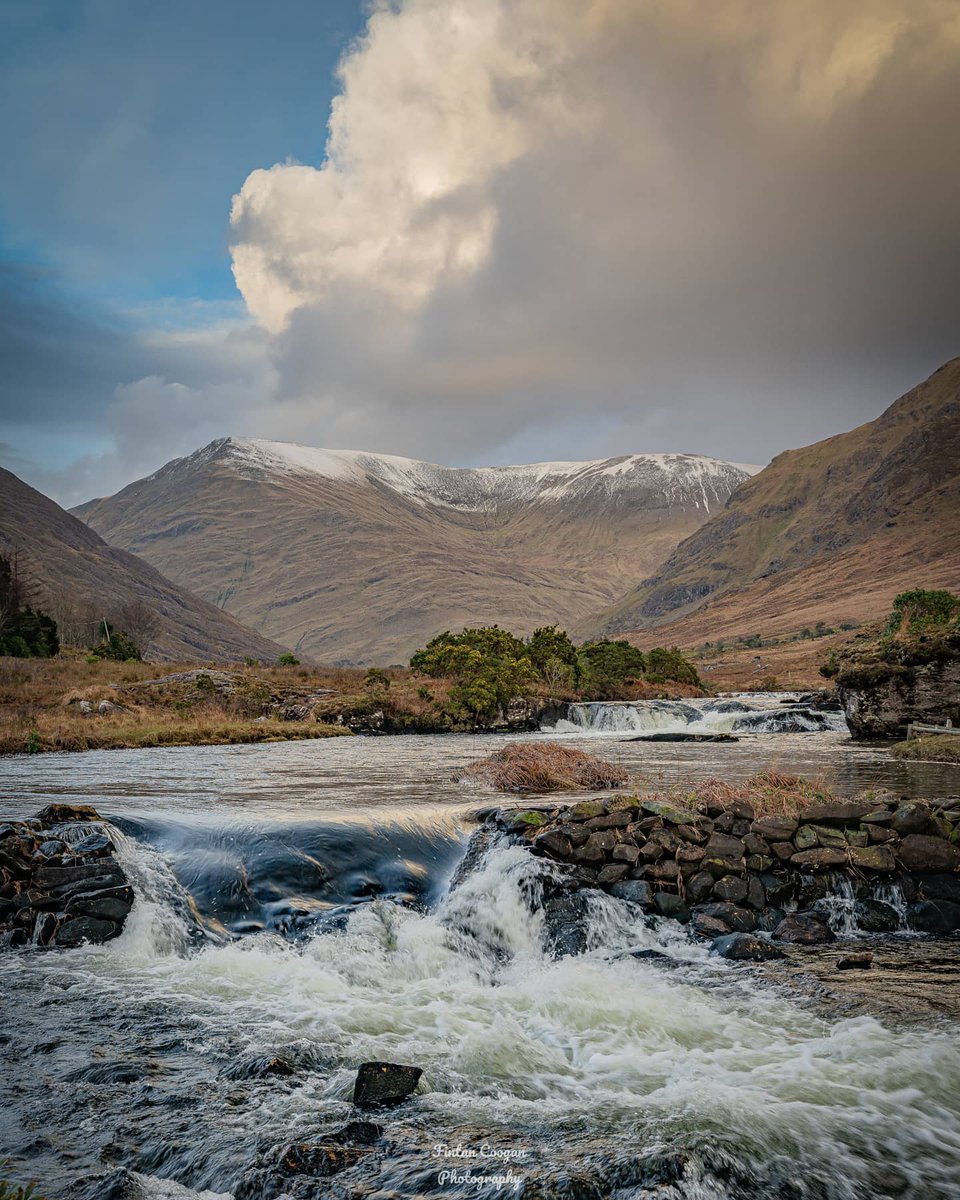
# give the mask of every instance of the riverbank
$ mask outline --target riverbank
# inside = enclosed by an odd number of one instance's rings
[[[70,652],[53,659],[0,658],[0,754],[292,741],[358,733],[385,734],[483,733],[537,730],[543,716],[564,711],[567,703],[579,698],[574,692],[534,693],[516,699],[506,711],[483,721],[454,713],[449,702],[453,681],[442,678],[426,678],[400,666],[383,670],[292,665],[267,667],[103,661]],[[703,690],[686,684],[655,685],[641,680],[628,689],[629,698],[677,699],[704,695]]]
[[[906,760],[952,763],[960,765],[960,736],[942,735],[934,735],[907,740],[891,746],[891,753],[899,759]]]

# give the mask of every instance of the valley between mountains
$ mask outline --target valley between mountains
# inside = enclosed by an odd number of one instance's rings
[[[223,438],[108,497],[79,507],[75,512],[108,541],[138,555],[171,578],[262,634],[315,661],[342,664],[399,663],[441,630],[496,623],[522,634],[554,622],[575,632],[663,560],[679,543],[720,510],[750,472],[739,465],[693,455],[636,455],[606,460],[481,469],[444,467],[385,455],[323,450],[267,441]]]

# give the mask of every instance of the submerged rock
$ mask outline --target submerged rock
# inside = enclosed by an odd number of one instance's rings
[[[837,962],[837,970],[863,969],[868,969],[872,966],[873,958],[873,953],[864,951],[850,954],[840,958]]]
[[[361,1064],[358,1071],[353,1094],[353,1104],[359,1107],[372,1107],[391,1106],[399,1103],[414,1092],[423,1073],[422,1069],[414,1066],[376,1061]]]

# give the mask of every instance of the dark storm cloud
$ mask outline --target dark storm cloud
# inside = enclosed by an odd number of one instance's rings
[[[381,13],[343,68],[344,96],[331,129],[330,159],[319,169],[289,165],[250,176],[234,207],[235,272],[250,308],[273,332],[286,421],[299,434],[441,457],[539,456],[544,431],[566,430],[567,455],[684,448],[760,462],[788,445],[802,444],[875,416],[892,398],[960,350],[960,28],[954,6],[933,2],[718,3],[470,3],[410,0],[395,13]],[[413,94],[402,62],[425,65]],[[459,54],[464,28],[474,33],[470,55]]]

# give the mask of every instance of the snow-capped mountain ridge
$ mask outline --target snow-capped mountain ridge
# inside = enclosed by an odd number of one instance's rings
[[[172,462],[150,479],[171,471],[192,472],[217,461],[241,477],[260,480],[274,476],[303,475],[356,484],[378,483],[415,502],[469,511],[483,511],[516,504],[568,502],[572,500],[610,500],[633,492],[657,497],[660,506],[694,507],[707,513],[723,506],[730,491],[757,469],[698,455],[682,454],[637,454],[585,461],[563,461],[491,467],[450,467],[399,456],[351,450],[331,450],[269,440],[228,437],[216,440],[188,457]]]
[[[393,455],[313,448],[266,440],[224,437],[132,484],[114,496],[88,502],[75,511],[106,539],[145,558],[164,573],[301,655],[328,662],[401,663],[440,630],[496,623],[524,634],[551,622],[576,632],[580,621],[611,604],[654,570],[684,539],[720,510],[749,474],[739,466],[692,454],[637,454],[580,462],[550,462],[498,467],[449,467]]]

